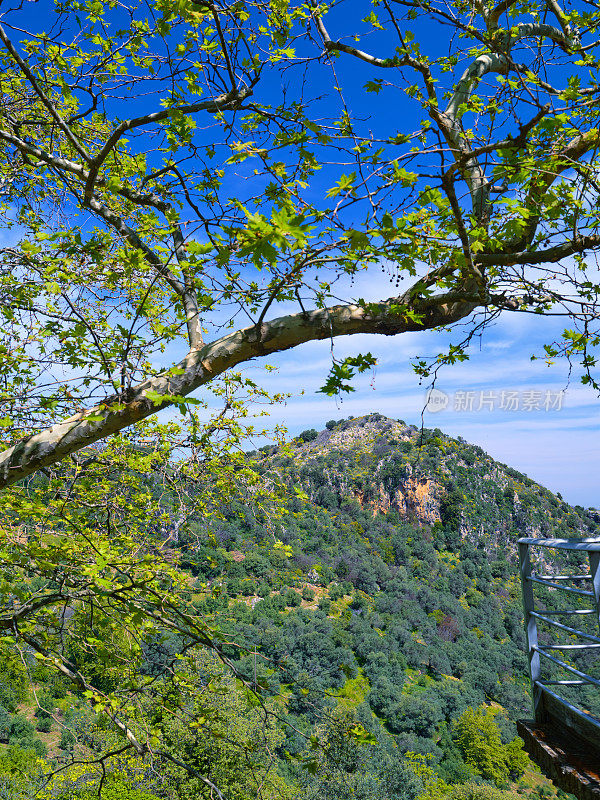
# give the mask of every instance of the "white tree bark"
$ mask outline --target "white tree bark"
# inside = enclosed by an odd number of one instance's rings
[[[17,443],[0,454],[0,488],[9,486],[38,470],[127,427],[177,402],[176,398],[184,397],[229,369],[253,358],[293,348],[305,342],[356,333],[393,335],[410,331],[419,331],[453,323],[469,315],[478,303],[452,294],[411,303],[411,310],[422,316],[422,322],[414,322],[395,310],[400,306],[407,306],[407,297],[391,298],[376,305],[377,311],[368,310],[356,305],[344,305],[281,317],[228,334],[198,349],[192,349],[175,368],[150,378],[132,389],[125,401],[116,397],[109,398],[102,404],[79,413]]]

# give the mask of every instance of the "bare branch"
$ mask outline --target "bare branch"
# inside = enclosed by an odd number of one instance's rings
[[[252,95],[252,89],[245,87],[219,96],[212,99],[192,104],[176,106],[121,122],[110,136],[98,154],[93,158],[85,187],[85,197],[88,202],[92,195],[95,181],[103,164],[120,139],[126,132],[145,125],[150,125],[167,119],[175,112],[186,114],[196,113],[201,111],[216,112],[236,108],[243,100]]]

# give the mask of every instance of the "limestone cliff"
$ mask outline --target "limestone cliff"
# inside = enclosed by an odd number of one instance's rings
[[[294,442],[292,458],[271,452],[268,458],[270,464],[287,483],[301,484],[312,502],[332,510],[352,498],[375,515],[395,514],[400,520],[454,532],[464,538],[492,543],[498,546],[521,535],[569,536],[590,535],[598,530],[598,520],[593,511],[569,507],[562,499],[515,470],[495,461],[480,448],[445,435],[439,430],[422,430],[375,413],[364,417],[328,423],[328,429],[320,432],[310,431]]]

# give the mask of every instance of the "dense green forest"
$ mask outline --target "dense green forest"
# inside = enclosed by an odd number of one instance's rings
[[[522,534],[576,536],[599,533],[600,513],[575,507],[462,440],[376,415],[318,422],[291,441],[277,425],[265,434],[260,420],[304,383],[340,401],[359,375],[381,367],[391,394],[407,399],[406,368],[426,384],[481,349],[476,381],[487,393],[503,388],[543,386],[532,360],[564,367],[548,374],[556,411],[573,379],[598,392],[600,194],[600,5],[591,0],[58,0],[17,0],[0,11],[0,800],[505,800],[558,794],[531,765],[516,735],[515,721],[531,713],[514,544]],[[600,717],[598,697],[572,680],[564,691]],[[581,394],[567,424],[592,411]],[[592,653],[573,652],[572,662],[591,670]],[[552,612],[555,597],[541,589],[537,600]]]
[[[197,612],[220,632],[220,655],[192,648],[184,635],[164,635],[145,645],[139,669],[152,690],[135,711],[139,724],[154,727],[167,745],[151,770],[120,749],[117,735],[89,707],[84,693],[23,646],[19,660],[5,660],[0,676],[0,798],[106,798],[190,800],[206,796],[245,800],[254,797],[411,800],[418,798],[491,799],[517,792],[528,796],[553,795],[556,791],[533,769],[516,736],[515,720],[531,713],[515,543],[520,534],[590,535],[598,532],[598,513],[570,506],[520,473],[494,461],[479,448],[436,431],[423,430],[374,414],[361,418],[328,422],[325,431],[307,430],[287,445],[265,447],[245,456],[265,479],[281,486],[282,505],[276,518],[269,521],[233,495],[207,526],[199,512],[168,529],[167,557],[185,572],[188,596]],[[107,692],[128,679],[126,667],[103,669],[103,642],[78,627],[65,608],[68,658]],[[175,687],[184,722],[169,713],[165,698]],[[100,789],[93,755],[112,751],[116,754],[103,763]],[[159,495],[166,511],[174,507],[174,490]],[[198,778],[182,767],[183,761],[197,769]],[[50,782],[44,777],[50,769],[59,770]],[[147,489],[159,493],[149,474]]]

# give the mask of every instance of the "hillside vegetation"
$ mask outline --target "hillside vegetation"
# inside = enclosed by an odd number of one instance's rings
[[[533,769],[516,738],[515,719],[531,714],[515,543],[520,535],[590,535],[598,533],[598,512],[568,506],[562,499],[464,441],[375,415],[329,422],[324,431],[307,430],[286,447],[269,446],[248,455],[265,479],[284,487],[284,508],[271,526],[233,496],[207,528],[200,515],[172,531],[169,556],[189,573],[189,595],[197,612],[218,626],[236,678],[212,655],[188,651],[184,638],[164,637],[144,649],[142,672],[155,682],[154,696],[139,707],[139,723],[156,726],[169,747],[160,769],[147,770],[130,757],[114,757],[102,789],[103,798],[191,800],[214,792],[171,760],[185,758],[232,800],[260,797],[411,800],[428,797],[455,800],[501,800],[510,793],[554,796],[555,790]],[[7,661],[0,675],[0,797],[91,798],[94,770],[89,766],[69,769],[47,784],[42,775],[51,767],[89,758],[119,743],[88,709],[84,696],[44,665],[36,665],[25,650],[21,663]],[[101,648],[78,649],[77,631],[71,630],[70,657],[81,668],[101,673],[93,659],[102,659]],[[172,720],[160,700],[176,677],[187,724]],[[264,700],[248,704],[254,689]]]

